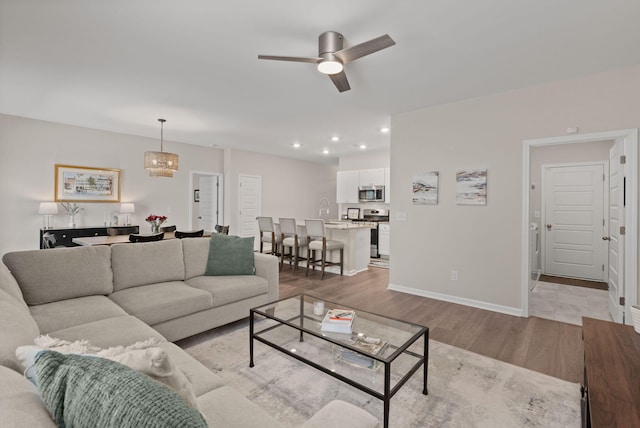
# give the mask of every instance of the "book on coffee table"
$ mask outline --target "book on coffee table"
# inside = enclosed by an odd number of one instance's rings
[[[368,337],[362,334],[353,335],[347,343],[351,346],[369,354],[365,355],[342,347],[340,350],[339,358],[346,362],[367,368],[374,369],[378,366],[378,361],[368,355],[379,356],[387,346],[387,342],[379,338]]]
[[[322,322],[321,329],[323,331],[343,333],[352,333],[352,325],[356,316],[355,311],[338,309],[332,309],[327,312]]]

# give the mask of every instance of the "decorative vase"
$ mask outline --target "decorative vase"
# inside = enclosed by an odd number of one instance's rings
[[[151,230],[152,234],[156,234],[159,233],[159,225],[157,224],[151,224]]]
[[[70,218],[69,225],[70,228],[74,228],[76,227],[75,218],[75,214],[70,214]]]

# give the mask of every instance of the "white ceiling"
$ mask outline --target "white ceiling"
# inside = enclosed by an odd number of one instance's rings
[[[167,119],[164,139],[188,143],[251,150],[319,162],[336,162],[337,157],[358,152],[357,144],[365,143],[369,150],[388,148],[390,137],[379,132],[395,113],[623,67],[640,63],[640,1],[636,0],[322,0],[101,0],[0,0],[0,113],[143,136],[159,137],[158,116]],[[352,90],[340,94],[326,76],[317,72],[313,64],[257,60],[257,54],[317,56],[317,36],[328,29],[343,33],[346,47],[388,33],[397,45],[348,64],[346,70]],[[296,140],[303,145],[299,150],[291,149]],[[329,140],[334,134],[342,138],[336,143]],[[322,156],[323,147],[332,152]]]

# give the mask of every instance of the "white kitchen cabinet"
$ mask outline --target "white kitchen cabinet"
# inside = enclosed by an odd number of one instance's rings
[[[391,191],[390,193],[391,188],[390,183],[390,168],[384,168],[384,173],[385,181],[384,179],[385,191],[385,203],[389,204],[391,201],[390,197]]]
[[[390,256],[390,224],[386,223],[379,224],[378,237],[378,251],[380,255]]]
[[[376,169],[368,169],[359,171],[359,186],[379,186],[384,185],[385,181],[385,174],[384,168],[378,168]]]
[[[358,195],[359,177],[360,175],[358,170],[351,170],[347,171],[337,171],[337,184],[336,195],[337,203],[358,203]]]

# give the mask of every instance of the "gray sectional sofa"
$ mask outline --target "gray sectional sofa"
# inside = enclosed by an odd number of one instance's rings
[[[208,237],[135,244],[12,252],[4,255],[0,269],[0,427],[56,427],[34,387],[22,374],[23,369],[15,355],[17,346],[33,344],[34,337],[44,334],[71,341],[86,339],[93,345],[103,348],[125,346],[152,338],[156,339],[172,360],[192,381],[199,408],[210,426],[239,427],[281,427],[268,413],[228,386],[217,376],[172,342],[247,317],[250,308],[278,299],[278,262],[276,257],[254,253],[255,275],[205,276],[210,242]],[[362,410],[343,402],[332,402],[311,418],[304,426],[309,428],[331,425],[348,419],[350,427],[375,427],[379,421]]]

